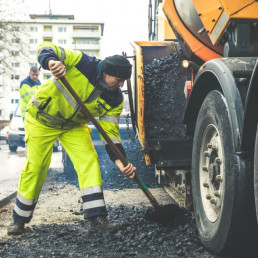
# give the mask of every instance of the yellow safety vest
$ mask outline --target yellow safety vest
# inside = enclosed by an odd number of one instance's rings
[[[20,95],[20,99],[21,117],[25,118],[25,112],[26,114],[28,104],[30,100],[37,90],[39,85],[41,84],[39,80],[35,81],[33,81],[29,76],[21,82],[19,91]]]

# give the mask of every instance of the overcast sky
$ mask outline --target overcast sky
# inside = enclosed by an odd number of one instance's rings
[[[53,14],[71,14],[75,15],[75,19],[77,20],[89,22],[93,21],[96,22],[104,22],[104,35],[102,41],[102,58],[114,54],[121,54],[124,50],[128,55],[132,55],[132,48],[129,43],[133,41],[148,40],[148,0],[73,0],[69,1],[61,0],[43,0],[39,1],[31,0],[24,0],[25,4],[28,5],[28,12],[31,14],[38,14],[49,13],[49,2]]]

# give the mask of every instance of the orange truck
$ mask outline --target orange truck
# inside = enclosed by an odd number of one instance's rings
[[[252,247],[252,243],[257,243],[258,191],[258,60],[258,1],[248,0],[177,0],[149,1],[149,29],[150,41],[132,43],[134,51],[134,73],[132,87],[128,90],[134,128],[138,134],[147,165],[155,164],[155,172],[159,181],[177,202],[181,206],[194,211],[197,228],[201,240],[206,250],[218,255],[239,253]],[[182,68],[181,62],[185,58],[188,68]],[[161,69],[163,62],[166,69]],[[166,77],[166,73],[172,75]]]

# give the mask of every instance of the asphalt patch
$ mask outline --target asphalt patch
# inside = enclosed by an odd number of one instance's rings
[[[160,206],[159,208],[153,209],[148,209],[145,215],[145,217],[147,220],[154,221],[161,224],[166,225],[172,223],[186,215],[186,213],[185,209],[179,207],[178,205],[174,204],[167,204],[169,205]]]

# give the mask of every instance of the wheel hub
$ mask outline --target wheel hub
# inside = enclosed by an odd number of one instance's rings
[[[224,178],[223,163],[223,151],[222,142],[219,134],[217,128],[213,125],[209,125],[206,129],[203,135],[203,139],[201,148],[200,163],[200,175],[201,197],[205,213],[209,220],[213,222],[217,219],[220,213],[221,209],[224,187],[223,176]]]

